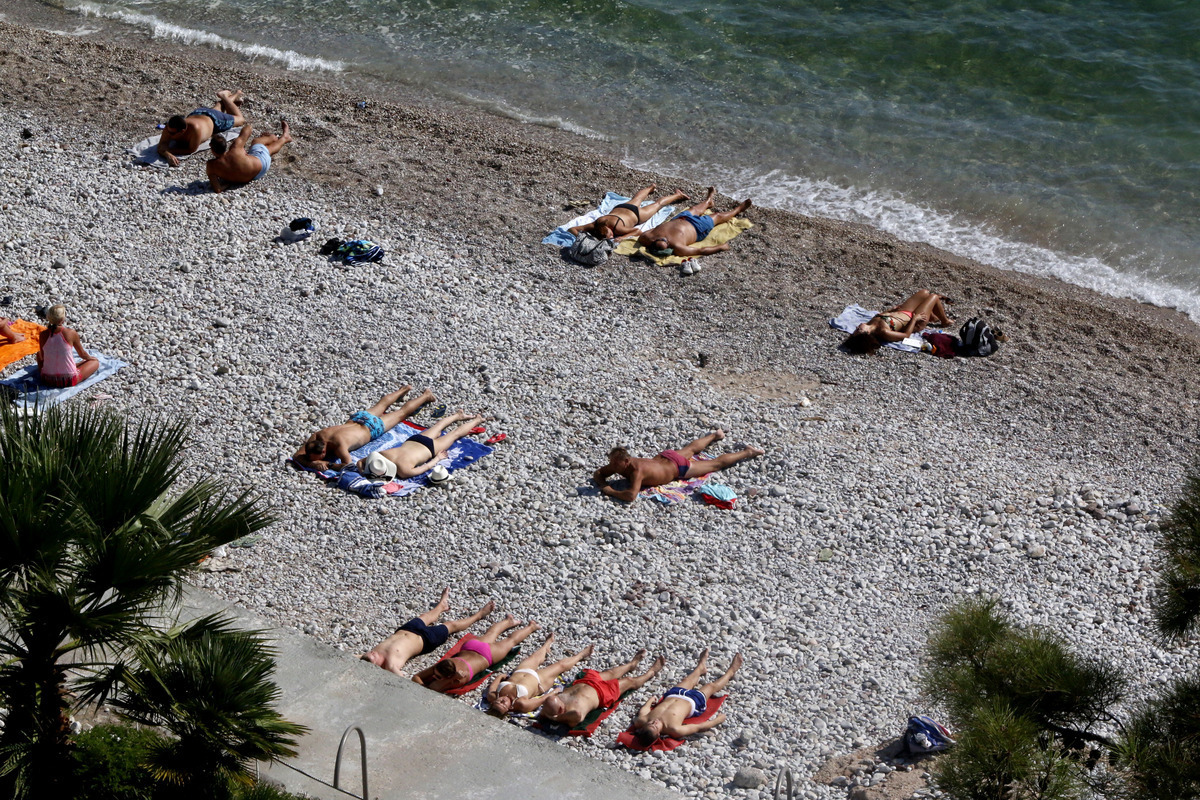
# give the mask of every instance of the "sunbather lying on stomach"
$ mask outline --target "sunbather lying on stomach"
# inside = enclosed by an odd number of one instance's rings
[[[623,238],[635,234],[638,226],[649,220],[663,207],[682,200],[689,200],[688,196],[679,191],[645,206],[641,205],[656,188],[656,183],[641,190],[631,198],[630,202],[617,205],[610,213],[601,216],[591,223],[570,228],[568,232],[577,237],[583,233],[589,233],[600,239]]]
[[[638,235],[637,243],[645,247],[654,256],[698,256],[711,254],[729,249],[728,242],[717,245],[692,247],[706,238],[715,226],[733,219],[752,206],[749,199],[743,201],[731,211],[705,216],[704,212],[711,207],[715,191],[714,187],[709,187],[705,200],[669,220]]]
[[[898,306],[876,315],[868,322],[860,324],[853,333],[842,344],[850,352],[856,354],[873,354],[883,344],[902,341],[910,336],[923,330],[930,324],[945,326],[953,324],[953,320],[947,316],[942,297],[925,290],[920,290]]]
[[[217,93],[219,108],[200,107],[185,116],[181,115],[172,116],[164,126],[156,150],[171,166],[179,166],[180,162],[177,156],[193,154],[206,141],[235,127],[243,125],[245,121],[239,108],[243,94],[241,90],[235,92],[221,91]]]
[[[410,620],[360,658],[398,675],[402,675],[401,668],[413,657],[430,653],[443,645],[451,634],[462,632],[494,611],[494,603],[490,601],[472,615],[438,624],[438,620],[449,608],[449,589],[445,588],[437,604],[430,610]]]
[[[540,623],[532,622],[502,640],[497,638],[505,631],[519,626],[510,613],[505,619],[492,625],[482,637],[474,638],[464,644],[458,655],[442,660],[414,675],[412,680],[432,690],[443,693],[469,684],[483,671],[507,657],[512,649],[540,627]]]
[[[636,458],[631,456],[625,448],[617,447],[610,451],[608,464],[595,471],[593,478],[603,494],[632,503],[643,489],[701,476],[726,468],[741,461],[762,455],[764,451],[758,448],[748,447],[736,452],[723,454],[711,460],[691,461],[694,457],[717,441],[725,438],[724,430],[718,430],[692,442],[680,450],[666,450],[652,458]],[[606,482],[609,477],[618,474],[624,476],[629,482],[628,489],[617,491]]]
[[[677,686],[669,690],[660,698],[652,698],[641,707],[633,725],[634,735],[642,745],[649,746],[662,736],[681,738],[713,728],[725,721],[725,713],[718,713],[704,723],[684,724],[684,720],[703,713],[709,699],[724,689],[743,662],[742,655],[736,654],[727,671],[717,680],[698,687],[699,679],[706,674],[709,651],[707,647],[702,653],[695,669]]]
[[[414,414],[424,405],[436,399],[431,390],[427,389],[419,396],[409,401],[396,411],[388,412],[388,408],[400,400],[413,388],[409,384],[386,396],[369,409],[355,412],[346,423],[322,429],[310,436],[303,447],[292,457],[296,462],[316,470],[345,469],[355,464],[349,452],[382,436],[393,427]]]
[[[643,674],[633,677],[626,677],[640,662],[647,652],[642,648],[629,662],[602,672],[590,669],[584,670],[581,676],[561,693],[552,695],[542,703],[539,717],[570,726],[578,726],[593,710],[610,708],[617,703],[625,692],[642,687],[664,667],[665,659],[659,656]]]
[[[357,470],[366,477],[386,479],[415,477],[432,469],[457,440],[469,434],[485,419],[481,416],[472,416],[460,410],[454,414],[446,417],[420,434],[413,435],[399,446],[374,453],[358,462]],[[466,420],[465,424],[448,433],[444,432],[450,424]]]

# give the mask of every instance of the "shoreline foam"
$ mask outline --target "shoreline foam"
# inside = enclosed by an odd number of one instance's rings
[[[1018,620],[1064,630],[1081,650],[1157,677],[1183,673],[1197,658],[1197,645],[1152,648],[1153,527],[1197,452],[1200,337],[1183,315],[999,270],[855,225],[754,208],[754,227],[693,277],[623,259],[593,271],[566,263],[539,239],[568,217],[567,200],[673,180],[624,168],[610,145],[490,116],[415,94],[407,104],[378,98],[362,80],[345,89],[217,52],[198,55],[158,42],[138,50],[0,25],[0,139],[0,286],[23,310],[48,297],[65,303],[86,344],[132,363],[103,387],[117,409],[193,419],[192,477],[223,476],[261,489],[280,521],[255,546],[231,552],[239,571],[198,575],[195,582],[255,612],[355,653],[368,648],[450,586],[456,612],[493,597],[501,607],[558,633],[560,651],[596,642],[594,665],[608,666],[642,645],[671,654],[665,681],[677,677],[703,645],[719,665],[740,649],[749,663],[731,687],[730,722],[666,759],[608,750],[617,722],[575,748],[698,797],[723,798],[738,766],[789,767],[809,776],[830,756],[898,734],[908,713],[926,707],[916,687],[924,636],[946,603],[977,592],[1002,596]],[[444,402],[493,415],[510,440],[452,488],[368,504],[279,465],[314,428],[336,423],[402,382],[435,387]],[[298,136],[262,183],[218,196],[198,191],[202,161],[171,171],[128,168],[122,152],[161,119],[235,85],[248,90],[247,116],[265,128],[286,115]],[[743,498],[730,514],[697,504],[621,506],[587,492],[588,475],[616,443],[648,455],[719,427],[768,453],[721,475]],[[960,317],[981,313],[1011,337],[992,359],[951,361],[891,353],[868,359],[842,356],[824,320],[850,302],[881,305],[922,287],[947,293]],[[270,240],[294,216],[313,216],[323,235],[360,234],[385,243],[388,262],[348,271],[313,254],[318,243],[285,247]],[[817,798],[844,797],[844,791],[812,785]],[[1101,498],[1098,517],[1086,508],[1088,491]],[[741,730],[752,732],[748,748],[733,746]]]

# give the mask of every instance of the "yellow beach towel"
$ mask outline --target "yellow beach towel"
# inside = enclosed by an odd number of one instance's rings
[[[742,232],[753,227],[751,222],[743,218],[739,217],[716,226],[710,233],[698,246],[708,246],[720,244],[730,241]],[[631,256],[640,255],[660,266],[682,264],[685,258],[673,255],[662,257],[651,255],[644,247],[637,244],[635,236],[620,242],[614,252],[620,255]]]
[[[6,343],[0,344],[0,370],[5,367],[39,350],[38,336],[45,328],[38,324],[22,320],[15,320],[10,327],[16,332],[24,334],[26,338],[24,341],[13,344]]]

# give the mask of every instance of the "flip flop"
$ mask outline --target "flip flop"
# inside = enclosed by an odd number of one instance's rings
[[[484,426],[477,426],[473,428],[468,432],[471,435],[481,434],[487,431]]]
[[[442,403],[437,403],[432,405],[428,405],[424,407],[425,413],[432,419],[440,419],[447,413],[447,406]]]
[[[498,433],[486,440],[485,444],[490,445],[496,444],[505,441],[507,437],[506,433]]]

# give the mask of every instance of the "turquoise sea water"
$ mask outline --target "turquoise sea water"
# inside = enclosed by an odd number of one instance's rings
[[[248,49],[298,68],[355,70],[432,89],[530,122],[557,125],[617,142],[631,164],[682,174],[767,205],[862,222],[991,263],[1183,309],[1200,321],[1200,225],[1195,212],[1200,173],[1200,3],[1159,0],[925,0],[859,0],[853,4],[824,0],[634,0],[610,2],[487,0],[55,0],[83,16],[113,18],[198,45]]]

